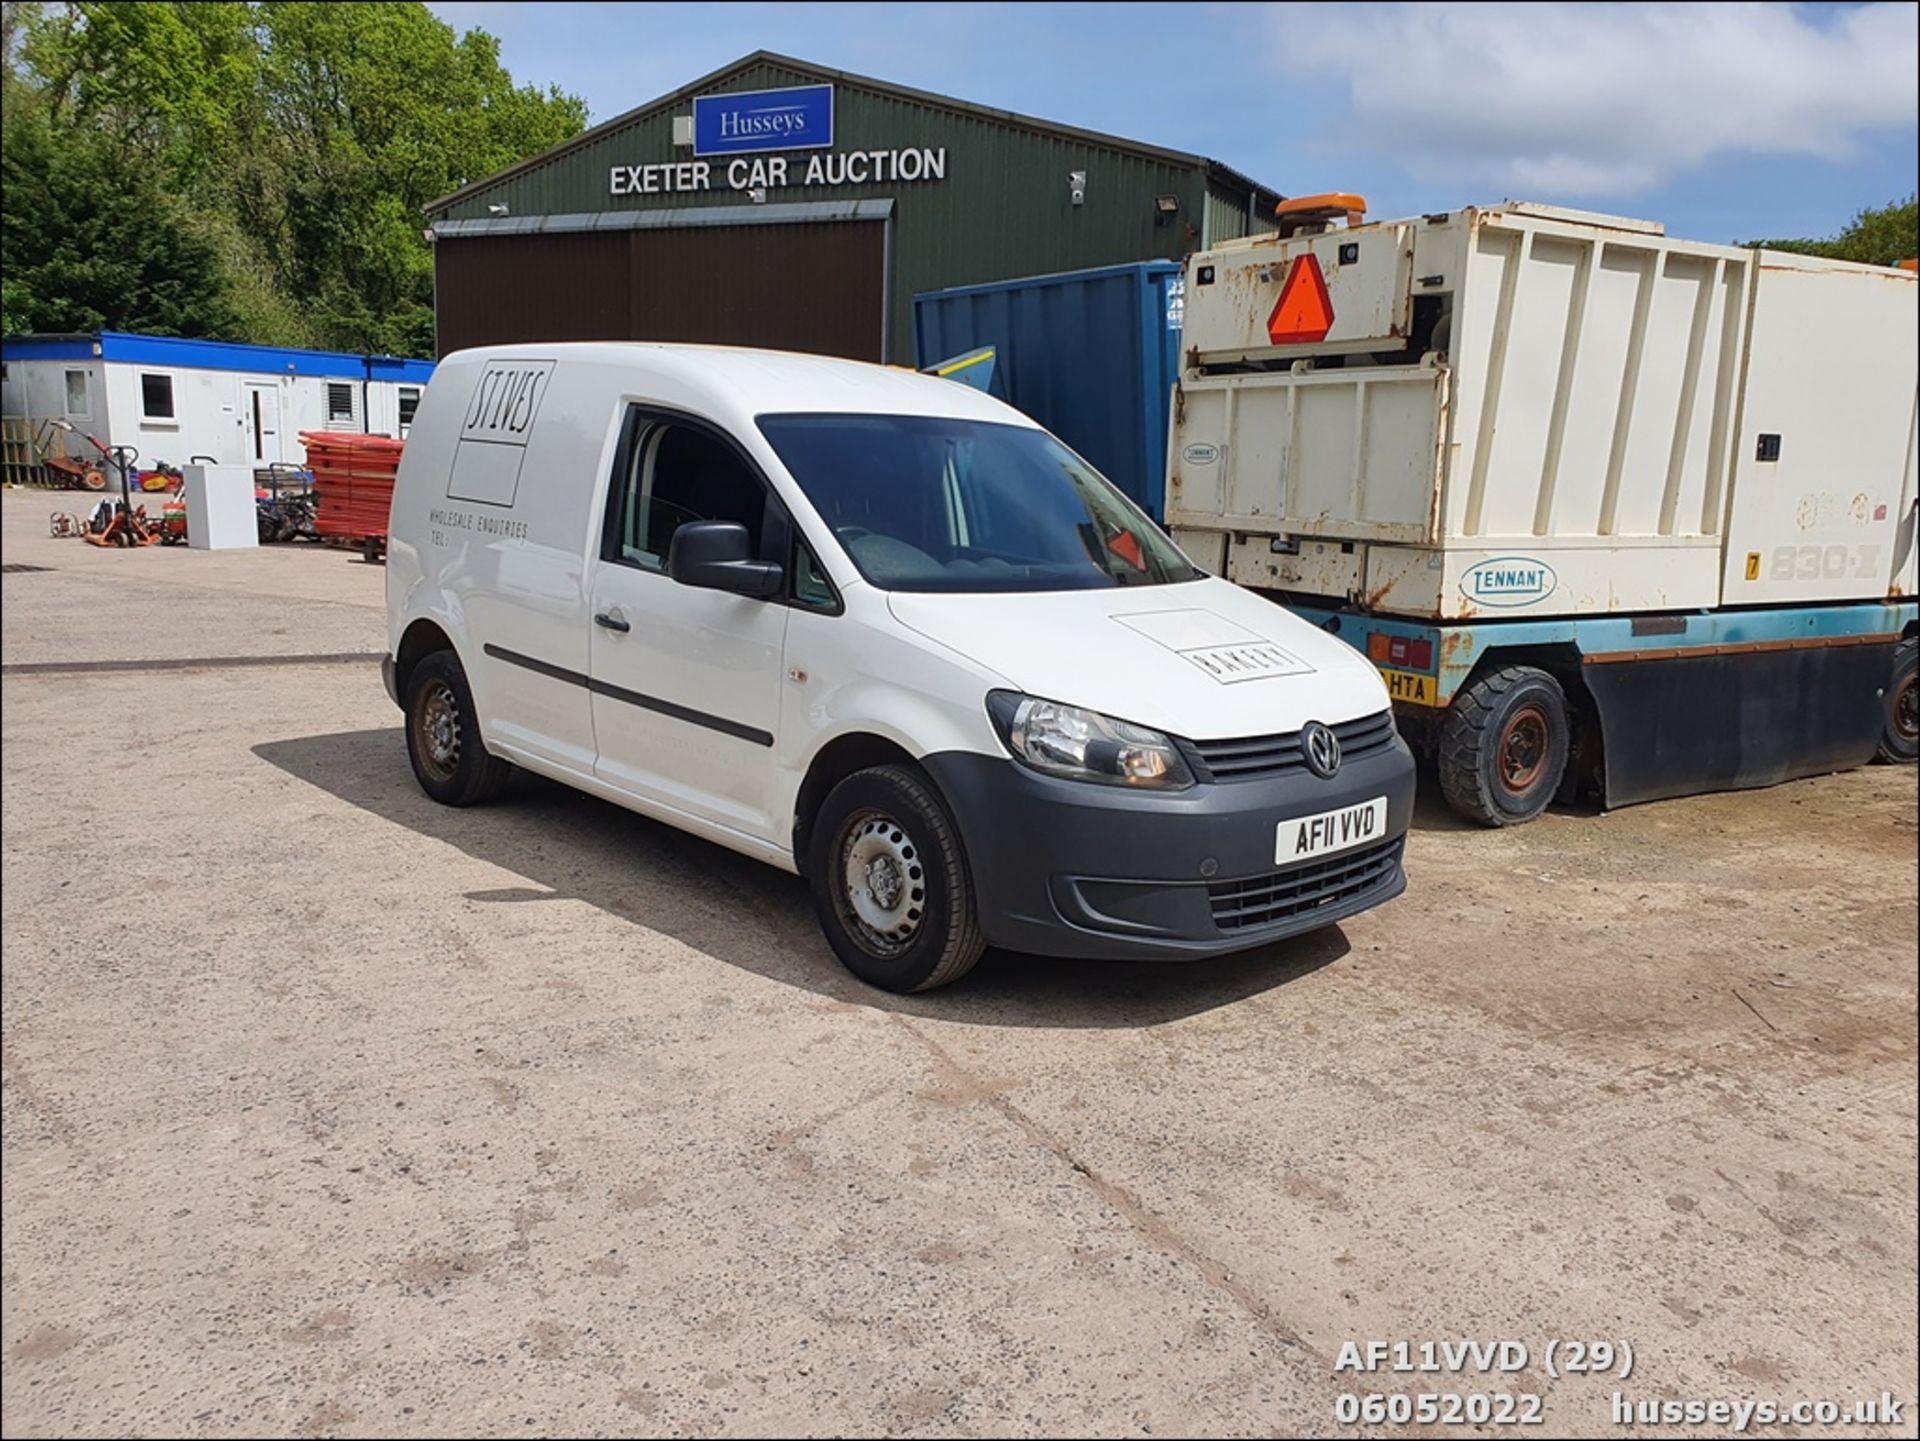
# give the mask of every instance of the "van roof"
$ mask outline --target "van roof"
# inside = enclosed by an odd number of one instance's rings
[[[568,342],[481,347],[449,354],[440,361],[443,369],[490,359],[542,359],[625,370],[695,392],[714,413],[732,412],[744,420],[763,414],[789,412],[839,412],[931,415],[1034,427],[1035,423],[1008,405],[966,385],[899,367],[796,352],[660,342]]]

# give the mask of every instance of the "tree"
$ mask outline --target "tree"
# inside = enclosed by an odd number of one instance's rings
[[[108,138],[87,132],[60,134],[43,108],[9,94],[0,157],[0,186],[8,200],[0,217],[0,263],[5,275],[5,325],[8,332],[125,329],[163,334],[233,338],[240,320],[228,299],[218,254],[196,217],[159,185],[154,174]]]
[[[499,64],[496,41],[476,31],[459,40],[420,4],[270,3],[261,8],[266,39],[264,81],[280,126],[271,173],[254,175],[253,208],[278,213],[280,224],[263,240],[294,291],[312,297],[309,312],[329,344],[430,354],[432,346],[432,260],[422,236],[424,205],[468,176],[488,173],[576,134],[586,121],[583,103],[558,92],[516,88]]]
[[[421,211],[430,199],[573,136],[586,124],[583,102],[558,90],[515,85],[499,61],[497,41],[478,29],[459,36],[419,3],[294,0],[185,4],[79,0],[57,7],[6,1],[3,45],[6,122],[6,320],[102,314],[110,325],[291,344],[415,354],[432,353],[432,261]],[[124,212],[146,213],[162,234],[135,233]],[[88,191],[86,202],[54,191]]]
[[[1747,242],[1755,248],[1768,248],[1867,264],[1890,266],[1920,255],[1920,203],[1911,195],[1882,207],[1862,209],[1840,234],[1826,239],[1774,240]]]

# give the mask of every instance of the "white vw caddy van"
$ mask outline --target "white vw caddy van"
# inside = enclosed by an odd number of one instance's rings
[[[417,778],[434,799],[461,806],[494,796],[517,764],[807,877],[829,944],[859,978],[897,991],[954,980],[991,944],[1029,952],[1112,958],[1193,958],[1248,947],[1344,918],[1398,894],[1415,778],[1378,673],[1358,653],[1271,603],[1196,570],[1153,523],[1060,442],[1009,407],[962,385],[891,368],[779,352],[586,342],[462,351],[442,360],[417,412],[393,494],[387,579],[390,651],[384,666]]]

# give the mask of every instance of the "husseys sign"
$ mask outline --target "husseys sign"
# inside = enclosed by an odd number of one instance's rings
[[[773,90],[695,97],[693,121],[694,160],[610,167],[609,192],[614,196],[783,189],[790,187],[827,187],[940,181],[946,178],[946,147],[918,147],[834,151],[834,104],[831,84]],[[804,156],[768,153],[804,150],[829,152]]]
[[[819,85],[696,97],[693,103],[694,154],[701,157],[808,148],[830,148],[833,142],[833,86]]]

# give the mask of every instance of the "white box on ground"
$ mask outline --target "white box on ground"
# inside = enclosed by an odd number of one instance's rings
[[[190,465],[184,468],[184,491],[189,545],[198,549],[226,549],[255,547],[258,543],[254,477],[250,466],[231,465]]]

